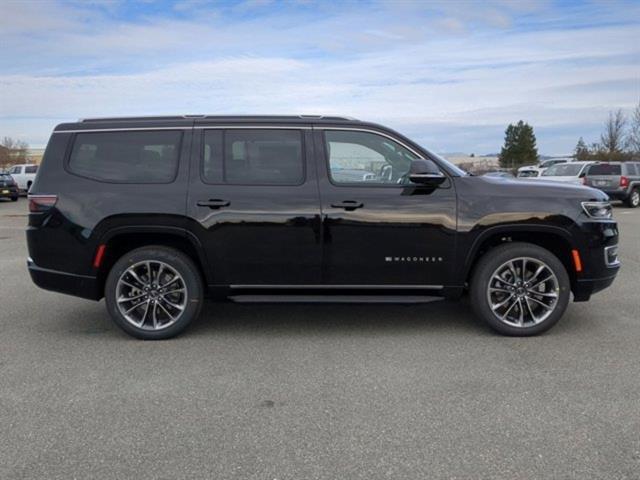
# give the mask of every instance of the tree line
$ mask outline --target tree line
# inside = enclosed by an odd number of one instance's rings
[[[621,110],[610,113],[603,132],[600,137],[600,142],[595,142],[588,145],[581,136],[574,150],[574,157],[579,160],[624,161],[640,159],[640,102],[628,119]]]
[[[27,153],[29,146],[26,142],[19,140],[15,140],[10,137],[4,137],[0,143],[0,171],[14,164],[26,163],[27,157]]]
[[[610,112],[608,119],[605,123],[599,142],[594,142],[588,145],[581,136],[573,152],[573,157],[577,160],[617,161],[640,160],[640,102],[628,119],[621,110]],[[506,128],[504,144],[499,155],[499,163],[502,168],[514,169],[526,165],[535,165],[539,159],[533,127],[521,120],[516,124],[511,124]]]

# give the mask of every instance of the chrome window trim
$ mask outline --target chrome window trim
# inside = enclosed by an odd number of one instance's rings
[[[171,127],[132,127],[128,128],[124,127],[118,128],[109,128],[87,129],[61,130],[57,130],[53,131],[53,134],[60,133],[91,133],[108,132],[131,131],[151,131],[174,130],[189,130],[193,128],[190,126],[175,126]]]
[[[313,130],[318,130],[347,131],[359,131],[363,132],[376,134],[389,139],[400,145],[405,148],[411,152],[419,158],[423,159],[424,155],[418,152],[413,148],[407,145],[397,138],[383,132],[373,129],[362,128],[356,127],[350,127],[346,126],[342,127],[333,127],[317,126]]]

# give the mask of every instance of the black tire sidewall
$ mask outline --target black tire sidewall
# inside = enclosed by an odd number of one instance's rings
[[[192,260],[180,251],[168,247],[158,246],[150,246],[136,249],[122,256],[113,266],[110,271],[105,284],[105,301],[108,312],[116,324],[128,334],[137,338],[147,340],[158,340],[171,338],[179,334],[199,315],[203,300],[203,288],[201,275]],[[187,306],[179,319],[168,328],[157,331],[144,330],[136,327],[128,322],[118,310],[115,297],[116,287],[119,278],[130,265],[145,260],[155,260],[164,262],[177,270],[184,279],[188,293]]]
[[[564,265],[553,253],[539,246],[526,243],[515,242],[499,246],[487,252],[480,260],[473,273],[470,290],[472,305],[477,315],[481,318],[492,328],[500,333],[511,336],[529,336],[541,333],[552,327],[562,317],[569,303],[571,287],[570,280]],[[494,314],[488,302],[486,294],[488,284],[493,273],[499,266],[516,257],[529,257],[541,260],[551,268],[558,280],[560,289],[558,301],[555,310],[542,322],[534,326],[522,328],[510,326],[499,320]]]
[[[639,194],[638,195],[640,196],[640,189],[636,188],[634,188],[631,192],[626,203],[631,208],[637,208],[640,204],[640,203],[639,203],[635,205],[632,202],[632,200],[634,192]]]

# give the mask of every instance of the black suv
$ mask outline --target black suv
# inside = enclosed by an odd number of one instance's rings
[[[613,282],[619,267],[617,255],[618,234],[606,193],[582,186],[472,176],[396,132],[379,125],[341,117],[293,116],[177,116],[173,117],[91,119],[55,127],[29,197],[28,266],[33,281],[43,288],[95,300],[105,297],[107,309],[117,324],[129,334],[145,339],[169,338],[181,332],[199,314],[205,295],[239,301],[381,301],[413,301],[437,297],[458,298],[468,289],[475,312],[497,331],[510,335],[533,335],[549,329],[563,315],[572,294],[575,301],[584,301]]]
[[[16,183],[10,174],[6,173],[0,172],[0,198],[9,198],[14,202],[18,200],[19,195],[19,191],[18,187]]]
[[[640,204],[640,162],[603,162],[589,166],[584,179],[584,184],[604,191],[611,199],[624,201],[628,207],[637,208]]]

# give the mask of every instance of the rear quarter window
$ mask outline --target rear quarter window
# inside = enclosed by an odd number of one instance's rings
[[[122,132],[98,132],[76,133],[68,164],[70,172],[83,177],[113,183],[170,183],[176,178],[183,131],[124,131]]]

